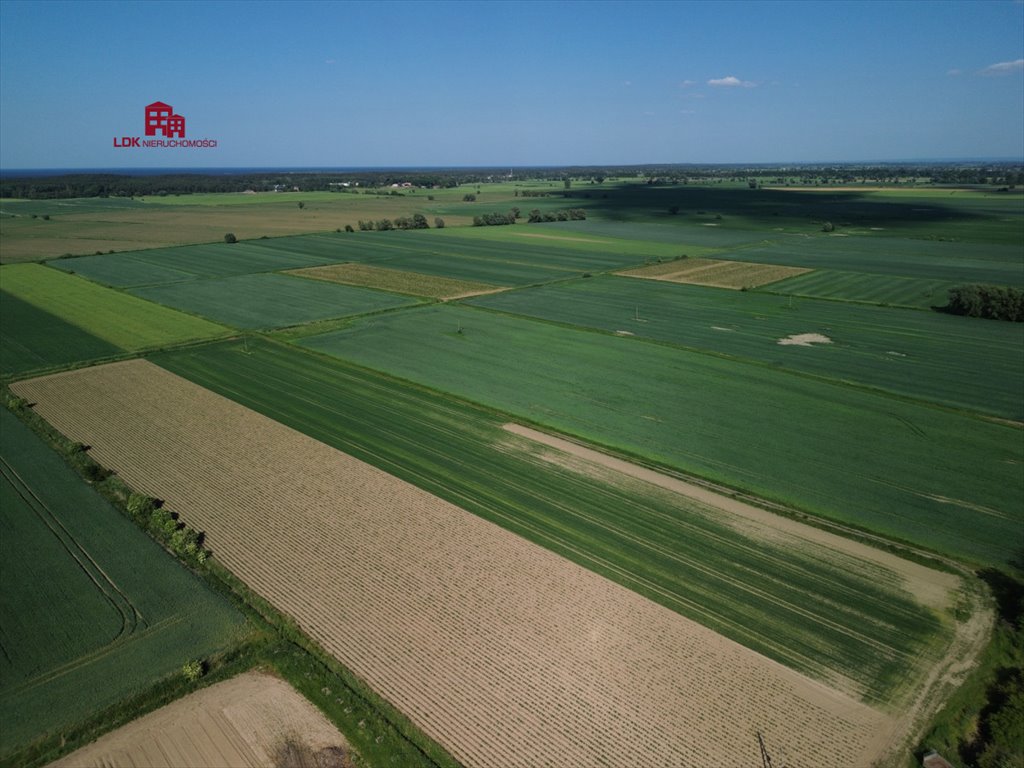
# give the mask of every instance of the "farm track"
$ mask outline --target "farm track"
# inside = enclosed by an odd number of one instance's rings
[[[884,746],[891,722],[885,715],[795,673],[621,587],[431,495],[146,362],[132,361],[15,384],[58,429],[92,445],[94,455],[133,485],[161,497],[191,525],[204,529],[217,556],[260,594],[300,622],[300,626],[467,765],[725,765],[749,764],[757,758],[755,730],[784,747],[790,766],[829,764],[838,752],[871,762]]]

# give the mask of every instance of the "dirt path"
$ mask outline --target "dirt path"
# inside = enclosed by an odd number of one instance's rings
[[[264,673],[250,672],[196,692],[128,724],[50,765],[49,768],[208,768],[212,766],[255,768],[282,764],[282,753],[300,754],[309,762],[301,763],[311,768],[343,768],[351,763],[344,757],[349,749],[343,736],[315,707],[284,681]]]

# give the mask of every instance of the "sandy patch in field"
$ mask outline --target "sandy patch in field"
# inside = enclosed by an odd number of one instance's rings
[[[67,436],[91,445],[91,454],[135,487],[165,500],[189,525],[205,531],[214,555],[467,766],[651,766],[748,766],[758,761],[756,731],[785,748],[790,768],[829,765],[844,754],[867,766],[888,749],[893,726],[891,717],[762,656],[627,589],[426,492],[140,359],[19,382],[12,387]]]
[[[247,768],[281,765],[282,752],[290,743],[293,755],[301,755],[307,761],[290,763],[305,768],[343,768],[352,765],[346,740],[321,712],[284,681],[264,673],[251,672],[198,691],[129,723],[50,765],[49,768],[207,768],[214,765]]]
[[[488,284],[373,266],[357,263],[342,263],[322,266],[288,270],[287,274],[329,282],[388,291],[414,296],[440,299],[445,301],[500,292],[509,288]]]
[[[691,258],[682,259],[625,270],[617,273],[624,276],[731,289],[755,288],[812,271],[807,268],[716,259]]]
[[[776,341],[778,345],[791,345],[809,347],[815,344],[831,344],[832,340],[828,337],[824,335],[816,333],[806,333],[802,334],[794,334]]]

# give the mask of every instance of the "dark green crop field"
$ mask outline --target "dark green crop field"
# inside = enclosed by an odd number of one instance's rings
[[[910,398],[921,399],[1011,419],[1024,419],[1024,357],[1008,351],[1024,349],[1024,325],[924,312],[776,296],[630,278],[607,276],[473,298],[470,304],[511,313],[630,335],[764,363],[771,366],[882,389]],[[810,346],[780,345],[778,341],[804,333],[817,333],[831,339],[831,343]]]
[[[416,303],[413,299],[379,291],[272,273],[262,273],[138,288],[130,291],[133,295],[208,318],[217,322],[243,329],[274,328],[376,311]]]
[[[264,248],[248,243],[197,245],[60,259],[49,262],[51,266],[115,287],[133,287],[184,281],[188,280],[275,271],[320,265],[335,260],[330,258]]]
[[[930,406],[756,365],[642,341],[463,307],[433,306],[389,315],[301,341],[302,345],[443,391],[448,392],[591,441],[833,519],[978,563],[1003,564],[1021,555],[1019,533],[1024,522],[1024,442],[1019,429]]]
[[[1019,246],[991,244],[957,243],[874,237],[842,237],[819,234],[812,236],[792,236],[717,254],[715,258],[783,265],[955,282],[973,282],[1009,285],[1024,285],[1024,264]]]
[[[163,677],[177,673],[186,660],[202,658],[233,645],[248,631],[243,616],[223,598],[213,593],[76,476],[55,453],[8,411],[0,408],[0,605],[0,759],[44,734],[56,732],[145,689]]]
[[[0,376],[19,374],[120,354],[120,348],[85,331],[6,292],[1,292],[0,297]]]
[[[288,345],[259,341],[246,345],[230,342],[157,355],[151,359],[165,368],[408,481],[596,571],[785,664],[824,680],[838,672],[868,701],[891,702],[921,654],[927,655],[938,630],[937,619],[902,593],[892,575],[858,560],[746,534],[697,502],[638,483],[580,473],[545,460],[532,445],[503,431],[501,415]]]
[[[849,272],[826,269],[815,269],[814,271],[783,280],[758,289],[762,292],[889,306],[920,309],[929,309],[946,306],[949,290],[960,283],[949,280],[901,277],[868,273]]]

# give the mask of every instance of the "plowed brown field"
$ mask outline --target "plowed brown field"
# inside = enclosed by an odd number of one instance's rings
[[[21,382],[11,387],[70,438],[92,445],[92,454],[134,486],[163,499],[191,525],[204,531],[216,556],[468,766],[752,766],[760,760],[755,733],[760,730],[790,766],[870,765],[886,747],[894,724],[887,716],[748,650],[632,592],[396,478],[146,362],[129,361]]]
[[[758,287],[811,271],[806,268],[723,260],[692,258],[663,263],[624,271],[617,273],[626,276],[680,283],[734,289],[751,288]]]
[[[51,764],[49,768],[132,768],[142,765],[151,768],[208,768],[215,766],[254,768],[280,764],[279,755],[289,749],[306,757],[308,765],[318,768],[341,768],[352,763],[346,757],[349,751],[344,737],[315,707],[283,680],[264,674],[251,672],[199,691],[140,718]]]

